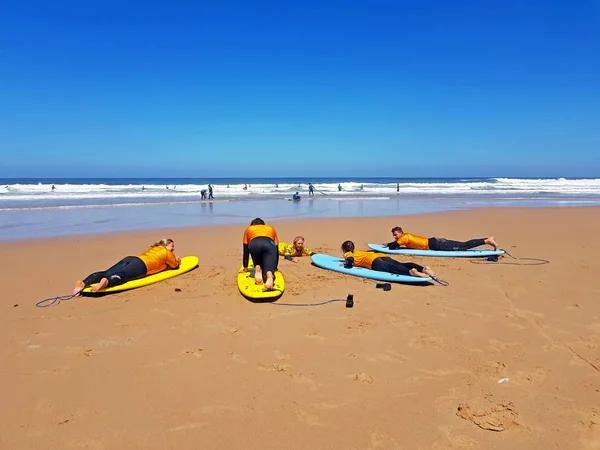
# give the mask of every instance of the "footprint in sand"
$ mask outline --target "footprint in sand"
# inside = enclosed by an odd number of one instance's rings
[[[350,376],[353,381],[356,381],[364,384],[371,385],[374,383],[374,378],[371,376],[365,373],[358,373],[360,374],[352,375]]]
[[[315,415],[302,410],[295,412],[295,414],[296,418],[302,422],[303,422],[309,425],[316,426],[321,426],[320,422],[319,421],[319,417]]]
[[[483,410],[478,410],[468,404],[459,404],[456,415],[462,419],[470,421],[482,429],[490,431],[500,432],[519,427],[522,425],[518,422],[518,415],[512,402],[502,402]]]
[[[423,334],[415,338],[410,339],[408,343],[409,346],[415,348],[440,348],[444,345],[444,341],[441,337],[431,334]]]
[[[267,365],[260,364],[256,366],[257,370],[271,372],[289,372],[289,371],[290,365],[272,364]]]
[[[181,352],[181,353],[185,355],[191,355],[197,357],[201,357],[204,349],[202,348],[198,348],[194,349],[188,350]]]

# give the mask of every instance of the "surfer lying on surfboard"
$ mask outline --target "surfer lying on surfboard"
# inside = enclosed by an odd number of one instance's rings
[[[298,262],[298,258],[305,255],[310,256],[314,254],[314,252],[308,248],[304,247],[304,237],[300,236],[296,236],[293,241],[293,243],[279,242],[278,247],[279,255],[284,256],[284,258],[293,262]]]
[[[401,227],[397,226],[392,229],[392,234],[395,240],[389,243],[382,244],[391,250],[395,250],[404,247],[411,249],[442,251],[465,251],[486,244],[491,246],[496,250],[498,245],[493,237],[474,239],[465,242],[450,240],[443,238],[428,238],[415,235],[409,233],[405,233]]]
[[[162,239],[154,244],[145,252],[141,255],[137,256],[127,256],[107,270],[93,273],[89,275],[83,280],[77,281],[72,294],[78,295],[84,288],[95,284],[90,291],[97,292],[105,288],[123,284],[129,281],[137,279],[163,271],[168,267],[176,270],[179,266],[181,259],[174,254],[175,244],[172,239]]]
[[[243,260],[242,264],[244,273],[248,271],[249,257],[251,255],[255,269],[255,280],[256,284],[262,284],[264,281],[265,290],[269,290],[273,289],[275,278],[275,272],[277,271],[279,258],[278,249],[278,237],[276,231],[272,226],[268,225],[260,218],[256,218],[251,221],[250,225],[245,231],[243,237]]]
[[[407,275],[425,278],[434,277],[434,274],[430,267],[424,265],[424,267],[414,263],[402,263],[389,257],[385,254],[368,251],[355,250],[354,242],[350,241],[345,241],[341,246],[345,262],[343,267],[348,268],[355,266],[362,267],[377,271],[401,275]]]

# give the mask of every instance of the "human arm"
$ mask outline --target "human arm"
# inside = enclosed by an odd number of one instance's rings
[[[354,258],[353,256],[349,256],[345,259],[345,263],[343,267],[349,269],[353,267],[354,262]]]
[[[174,252],[167,250],[167,258],[166,262],[167,266],[171,268],[172,269],[176,269],[180,266],[181,259],[174,254]]]
[[[242,266],[243,264],[244,271],[247,271],[249,260],[249,253],[248,244],[244,243],[246,244],[243,244],[243,261]]]

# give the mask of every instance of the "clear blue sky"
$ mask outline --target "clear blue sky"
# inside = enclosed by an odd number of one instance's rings
[[[600,176],[600,1],[457,0],[389,1],[225,1],[154,2],[61,0],[38,2],[4,2],[0,15],[0,176],[269,176],[303,175],[326,176]]]

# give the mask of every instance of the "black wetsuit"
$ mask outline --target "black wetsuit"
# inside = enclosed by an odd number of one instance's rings
[[[129,281],[144,277],[147,273],[147,268],[143,261],[139,257],[133,256],[127,256],[107,270],[93,273],[87,276],[83,281],[86,287],[100,282],[102,278],[107,278],[109,282],[107,287],[117,286]]]
[[[244,246],[243,266],[247,267],[248,263],[248,252],[251,256],[255,267],[256,266],[260,266],[263,274],[263,280],[266,281],[266,275],[268,271],[272,271],[274,278],[278,265],[279,256],[277,244],[269,237],[264,236],[260,236],[251,240],[249,244]]]

